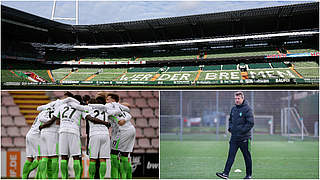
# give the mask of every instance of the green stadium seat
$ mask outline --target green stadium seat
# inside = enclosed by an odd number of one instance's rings
[[[273,68],[287,68],[287,66],[282,62],[272,62],[271,64]]]
[[[155,72],[159,71],[160,68],[158,67],[153,67],[149,68],[130,68],[129,67],[128,72]]]
[[[182,67],[169,67],[168,71],[166,72],[173,72],[182,71]]]
[[[222,70],[237,70],[237,65],[235,64],[231,64],[227,65],[222,65]]]
[[[270,63],[255,63],[253,64],[248,64],[249,69],[266,69],[271,68],[269,64]]]
[[[312,61],[308,61],[306,62],[293,62],[293,63],[295,66],[295,68],[299,68],[312,67],[319,67],[319,66],[316,62]]]
[[[212,66],[204,66],[203,70],[205,71],[216,70],[221,70],[221,65],[214,65]]]
[[[183,67],[182,71],[198,71],[199,69],[199,67],[197,66],[186,66],[184,67]]]
[[[204,71],[208,71],[221,70],[221,65],[215,65],[213,66],[204,66],[203,69]]]

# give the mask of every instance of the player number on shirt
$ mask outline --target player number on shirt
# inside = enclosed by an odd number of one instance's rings
[[[70,108],[69,106],[65,106],[64,109],[65,109],[62,114],[62,118],[67,118],[71,119],[74,114],[76,111],[76,109],[74,108]],[[69,116],[69,118],[66,114],[65,116],[66,112],[68,114],[67,112],[69,112],[69,110],[73,110],[72,111]]]
[[[121,107],[118,108],[121,110],[121,114],[118,115],[118,117],[124,117],[125,119],[126,115]]]
[[[97,118],[101,113],[103,116],[103,121],[106,121],[105,112],[104,111],[100,112],[99,110],[96,110],[94,111],[95,115],[94,117]]]

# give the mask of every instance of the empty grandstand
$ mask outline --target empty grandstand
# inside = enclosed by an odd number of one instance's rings
[[[40,85],[58,87],[65,85],[90,86],[141,86],[157,85],[157,87],[173,85],[192,85],[196,87],[235,84],[254,84],[258,86],[262,84],[290,84],[294,87],[303,86],[318,88],[319,82],[319,16],[319,2],[300,4],[197,15],[106,24],[92,25],[70,25],[53,21],[1,5],[2,11],[2,30],[3,35],[2,42],[2,84],[4,88],[16,87],[20,85]]]

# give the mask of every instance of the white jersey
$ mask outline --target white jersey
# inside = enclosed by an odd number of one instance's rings
[[[108,129],[105,125],[101,124],[96,124],[90,121],[89,122],[90,131],[89,133],[90,137],[94,135],[109,135],[109,133]],[[89,111],[87,115],[91,115],[89,116],[97,118],[103,121],[108,121],[108,113],[105,111],[99,108],[94,106],[94,104],[91,104]]]
[[[77,104],[71,104],[71,107],[81,111],[87,112],[86,113],[84,117],[84,119],[87,115],[91,115],[89,116],[97,118],[100,120],[104,121],[108,121],[108,117],[109,115],[105,110],[105,109],[104,105],[96,104],[90,104],[86,106],[84,106]],[[90,131],[89,133],[90,137],[93,135],[109,135],[109,133],[108,129],[105,125],[101,124],[96,124],[90,121],[89,122]]]
[[[112,144],[111,145],[111,149],[116,150],[118,150],[122,152],[132,152],[132,150],[134,145],[135,133],[135,129],[133,125],[132,125],[130,121],[132,117],[129,112],[123,110],[121,105],[117,103],[112,103],[107,105],[110,107],[110,106],[115,109],[119,109],[121,111],[117,114],[109,117],[110,121],[111,123],[112,121],[112,135],[111,140]],[[125,124],[121,126],[117,123],[121,120],[125,120]]]
[[[111,132],[111,136],[114,138],[118,137],[117,136],[120,132],[120,131],[117,119],[114,118],[114,116],[109,116],[109,117],[108,119],[111,125],[112,130]]]
[[[39,118],[42,123],[49,122],[47,121],[51,120],[52,116],[54,112],[55,106],[55,104],[52,104],[54,105],[50,107],[45,110],[42,111],[43,113],[41,117],[39,117]],[[56,123],[55,121],[53,124],[46,128],[44,128],[43,127],[42,132],[58,132],[59,127]]]
[[[85,113],[72,107],[69,103],[61,105],[54,113],[54,116],[60,119],[60,128],[59,133],[66,132],[75,134],[80,136],[81,120],[81,119],[85,117]]]
[[[120,109],[108,109],[108,107],[104,105],[100,104],[89,104],[90,109],[88,114],[93,117],[97,118],[103,121],[108,121],[108,117],[116,114],[120,113]],[[90,121],[89,120],[90,130],[90,137],[91,135],[102,134],[106,134],[106,132],[109,136],[109,133],[108,128],[104,125],[99,124],[95,124]]]
[[[130,112],[130,109],[127,107],[118,103],[114,102],[112,103],[108,103],[104,105],[98,104],[94,104],[95,108],[102,109],[107,113],[107,117],[109,122],[110,122],[112,129],[112,137],[114,137],[117,135],[120,130],[119,131],[118,119],[114,117],[116,117],[124,111],[129,112]],[[94,105],[90,104],[89,104],[90,107]]]
[[[108,103],[107,106],[109,109],[118,110],[116,109],[120,110],[120,113],[116,114],[113,116],[111,116],[112,122],[115,125],[113,125],[116,129],[119,128],[119,130],[126,130],[130,128],[134,127],[130,121],[132,117],[130,113],[126,111],[127,110],[122,107],[126,107],[118,103],[112,102],[114,103]],[[118,123],[119,120],[124,120],[127,122],[123,125],[122,126],[118,125]]]
[[[40,134],[39,126],[41,125],[41,121],[39,119],[42,115],[43,117],[44,112],[42,110],[35,119],[31,127],[26,136],[29,134]]]
[[[133,127],[134,129],[134,127],[131,122],[131,118],[132,118],[131,114],[125,111],[123,111],[123,113],[119,115],[118,116],[119,120],[125,120],[125,124],[121,126],[119,126],[119,128],[121,131],[124,130],[131,129]]]
[[[49,121],[50,120],[51,120],[53,114],[55,110],[56,110],[62,105],[68,102],[78,102],[73,98],[70,97],[62,100],[58,99],[49,103],[45,105],[40,106],[36,109],[39,111],[42,111],[46,113],[40,118],[40,121],[44,123]],[[59,124],[58,126],[55,122],[53,124],[48,127],[43,129],[42,132],[58,132],[59,128]]]

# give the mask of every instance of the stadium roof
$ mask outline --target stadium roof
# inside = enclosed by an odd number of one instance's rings
[[[70,25],[54,21],[31,14],[5,6],[1,5],[1,21],[7,22],[10,23],[14,23],[18,24],[22,26],[35,27],[39,29],[42,29],[46,31],[49,29],[55,30],[56,29],[72,30],[72,26]]]
[[[292,16],[295,14],[310,12],[314,11],[319,9],[319,3],[306,3],[302,4],[298,4],[273,7],[261,8],[233,11],[205,14],[187,16],[173,17],[155,19],[125,22],[105,24],[89,25],[75,25],[77,31],[92,31],[97,32],[101,31],[105,32],[114,31],[123,31],[141,29],[156,29],[168,27],[172,26],[189,24],[190,25],[194,25],[211,22],[212,23],[219,22],[238,21],[242,18],[252,18],[268,16],[285,17]]]
[[[14,39],[16,31],[11,31],[11,28],[15,28],[18,26],[23,29],[33,29],[25,32],[29,34],[22,40],[32,42],[83,44],[90,45],[101,44],[108,45],[113,44],[134,43],[167,41],[181,39],[194,39],[219,36],[244,34],[268,32],[319,28],[319,1],[313,3],[309,3],[272,7],[207,14],[177,17],[165,18],[146,20],[116,23],[91,25],[72,25],[60,23],[11,8],[2,5],[2,23],[6,23],[4,27],[9,27],[4,31]],[[45,33],[41,38],[36,32],[41,31]],[[21,31],[17,38],[22,36]]]

